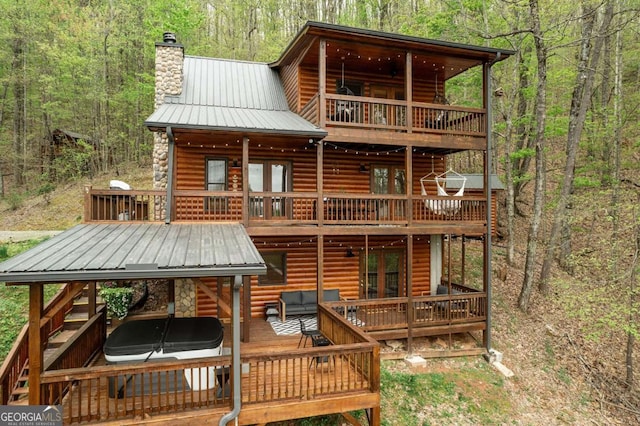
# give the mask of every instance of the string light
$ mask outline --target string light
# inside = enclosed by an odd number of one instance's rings
[[[363,155],[368,156],[369,152],[360,153],[360,150],[353,149],[342,147],[338,145],[329,142],[325,142],[324,145],[326,147],[333,147],[334,150],[342,149],[345,153],[349,153],[357,155]],[[376,151],[376,155],[384,154],[388,155],[390,154],[404,152],[405,147],[400,147],[382,151]]]

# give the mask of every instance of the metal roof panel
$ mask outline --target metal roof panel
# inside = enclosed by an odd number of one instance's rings
[[[166,96],[164,102],[144,123],[149,127],[173,127],[248,132],[293,134],[314,137],[325,137],[326,132],[291,111],[288,106],[283,88],[277,72],[264,63],[186,56],[184,64],[184,76],[182,94],[175,96]]]
[[[140,223],[123,222],[116,224],[87,224],[79,225],[51,238],[35,247],[0,264],[0,281],[15,282],[49,282],[73,280],[87,280],[189,277],[240,275],[252,275],[264,273],[266,269],[264,262],[242,225],[235,223],[178,224]]]

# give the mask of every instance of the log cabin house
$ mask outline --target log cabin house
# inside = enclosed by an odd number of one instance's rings
[[[495,192],[491,175],[491,67],[514,52],[308,21],[275,62],[265,63],[188,56],[170,32],[156,46],[156,109],[144,123],[154,134],[154,190],[86,189],[84,223],[0,265],[0,280],[30,286],[29,322],[0,370],[2,404],[20,402],[17,383],[28,384],[28,404],[62,404],[65,424],[103,422],[120,424],[154,422],[225,424],[236,417],[240,424],[256,424],[339,412],[357,425],[350,411],[365,410],[367,423],[380,425],[380,340],[406,338],[408,354],[414,353],[413,338],[427,336],[448,336],[449,347],[438,356],[455,354],[451,336],[474,332],[479,345],[460,354],[480,354],[490,349],[491,238],[495,224]],[[96,302],[97,283],[107,280],[170,279],[175,300],[165,317],[217,317],[225,322],[223,355],[184,360],[161,359],[148,363],[105,363],[107,328],[105,309]],[[301,290],[320,332],[310,347],[296,336],[277,336],[266,321],[285,323],[296,318],[289,296]],[[82,291],[88,292],[88,321],[61,347],[45,357],[46,341],[63,327],[64,315]],[[448,156],[464,151],[478,151],[484,159],[483,171],[472,178],[450,168]],[[470,97],[447,103],[447,85],[463,73],[475,73],[479,86]],[[55,282],[68,283],[50,303],[43,305],[43,284]]]

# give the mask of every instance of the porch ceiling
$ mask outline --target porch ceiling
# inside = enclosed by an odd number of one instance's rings
[[[16,283],[135,279],[208,277],[214,276],[257,275],[266,273],[266,265],[243,227],[236,223],[161,224],[157,223],[119,223],[115,224],[85,224],[76,226],[50,239],[35,247],[0,264],[0,282]]]

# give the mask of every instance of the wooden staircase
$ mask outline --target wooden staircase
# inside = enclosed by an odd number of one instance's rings
[[[44,358],[45,366],[47,360],[65,343],[89,320],[89,312],[88,291],[86,286],[79,295],[74,300],[71,309],[66,313],[62,329],[57,332],[48,339],[44,353]],[[28,397],[29,363],[27,358],[21,369],[17,379],[9,391],[7,405],[28,405]],[[98,296],[98,303],[102,303]]]
[[[10,393],[9,398],[8,405],[28,405],[28,379],[29,371],[28,360],[22,368],[19,376]]]

